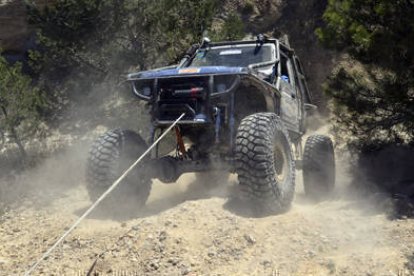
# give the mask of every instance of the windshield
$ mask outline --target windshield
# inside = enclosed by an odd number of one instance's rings
[[[273,45],[268,44],[261,47],[257,47],[256,45],[225,46],[199,50],[189,66],[197,67],[206,66],[218,66],[241,67],[246,67],[252,64],[260,63],[274,60],[275,58],[274,49]]]

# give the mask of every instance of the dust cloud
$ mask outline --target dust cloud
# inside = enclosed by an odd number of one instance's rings
[[[146,207],[121,217],[111,217],[106,214],[92,213],[40,269],[46,274],[58,271],[67,274],[80,270],[87,271],[99,253],[107,252],[104,259],[98,262],[97,269],[105,271],[139,271],[148,276],[161,273],[176,274],[191,270],[198,274],[212,274],[217,273],[246,275],[305,274],[324,275],[328,273],[350,274],[396,272],[404,268],[405,258],[414,252],[411,231],[412,221],[390,221],[387,217],[382,203],[387,201],[355,188],[355,161],[347,151],[337,147],[336,190],[331,197],[319,202],[310,201],[304,194],[301,171],[297,171],[296,195],[291,210],[283,214],[259,218],[242,216],[226,206],[230,198],[237,196],[237,176],[230,174],[224,175],[213,173],[191,173],[182,175],[175,184],[164,184],[155,180]],[[21,191],[15,190],[14,209],[4,215],[0,224],[0,268],[10,274],[19,274],[80,216],[91,203],[85,187],[85,164],[91,141],[108,128],[102,126],[88,130],[89,134],[80,139],[72,137],[72,145],[55,153],[32,169],[16,177],[15,184]],[[329,134],[329,126],[312,131],[321,134]],[[400,235],[400,239],[396,240],[394,235]],[[33,241],[38,243],[34,249]]]

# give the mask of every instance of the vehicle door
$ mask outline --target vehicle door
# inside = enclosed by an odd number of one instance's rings
[[[295,80],[296,78],[293,64],[291,58],[288,57],[288,55],[281,51],[280,56],[280,72],[278,78],[279,85],[281,94],[281,117],[288,129],[292,131],[299,132],[300,128],[299,120],[300,116],[299,102],[298,93]]]

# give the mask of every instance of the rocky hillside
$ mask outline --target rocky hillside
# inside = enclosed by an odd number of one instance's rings
[[[315,101],[323,108],[324,101],[321,91],[321,85],[332,69],[333,59],[334,55],[320,46],[314,33],[314,29],[320,24],[320,18],[326,5],[325,1],[300,1],[296,0],[292,1],[282,0],[274,1],[268,0],[264,1],[254,0],[225,0],[222,6],[222,10],[216,19],[216,24],[218,24],[231,13],[235,12],[241,17],[245,25],[246,33],[254,34],[265,33],[270,36],[279,37],[284,34],[288,34],[290,38],[291,46],[296,49],[308,74],[308,79],[310,88],[315,95]],[[13,60],[19,60],[24,59],[25,52],[31,47],[33,47],[35,38],[33,31],[27,24],[26,11],[22,0],[2,0],[0,3],[0,46],[5,52],[8,57]],[[53,0],[36,0],[36,5],[41,7],[53,2]]]
[[[204,187],[193,174],[183,175],[176,184],[165,185],[155,181],[147,205],[141,209],[115,216],[106,210],[99,209],[92,213],[38,268],[32,275],[94,275],[414,275],[414,225],[412,209],[407,212],[394,207],[394,200],[380,193],[364,193],[351,187],[349,169],[350,161],[338,152],[337,185],[334,195],[327,200],[317,203],[309,201],[304,195],[300,171],[297,172],[296,193],[292,208],[284,214],[259,218],[252,217],[236,199],[239,192],[235,175],[230,175],[228,179]],[[69,108],[60,120],[64,122],[51,132],[49,138],[43,141],[31,141],[31,146],[50,152],[62,148],[36,166],[21,173],[13,173],[13,164],[0,170],[9,172],[7,177],[0,176],[0,275],[22,275],[83,213],[92,204],[85,187],[85,163],[91,141],[108,128],[118,126],[131,128],[145,119],[135,101],[129,101],[116,94],[102,102],[101,96],[107,87],[103,83],[98,93],[92,93],[84,98],[83,107]],[[331,70],[335,55],[321,48],[313,33],[327,1],[271,0],[225,0],[219,16],[215,19],[217,25],[232,11],[237,12],[245,23],[247,34],[265,33],[277,37],[288,33],[292,47],[297,50],[308,73],[310,84],[318,103],[324,103],[319,87]],[[0,24],[1,46],[13,57],[22,56],[31,43],[32,32],[25,22],[25,13],[22,1],[2,1],[0,8]],[[52,1],[36,1],[40,6]],[[133,119],[128,113],[123,110],[133,110]],[[381,178],[390,170],[384,169]],[[363,183],[362,177],[356,180]],[[4,209],[2,203],[8,203]]]

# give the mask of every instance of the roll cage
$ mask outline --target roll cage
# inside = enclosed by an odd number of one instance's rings
[[[305,75],[300,61],[293,49],[288,46],[288,43],[284,43],[277,39],[270,39],[263,36],[258,36],[257,40],[230,41],[220,42],[211,42],[205,39],[201,45],[193,45],[186,54],[178,67],[180,68],[187,67],[191,67],[194,60],[200,52],[215,48],[229,46],[241,46],[254,45],[258,47],[268,44],[274,45],[274,55],[271,60],[250,64],[247,67],[251,72],[257,75],[264,80],[270,83],[280,90],[281,82],[283,80],[288,81],[296,90],[299,98],[303,100],[304,104],[312,104],[313,100],[307,85]]]

